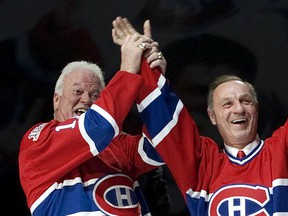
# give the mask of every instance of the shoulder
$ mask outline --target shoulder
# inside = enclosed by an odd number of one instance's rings
[[[21,144],[20,148],[24,148],[23,147],[28,145],[29,143],[38,141],[40,135],[43,135],[43,133],[49,133],[47,132],[51,130],[51,128],[55,128],[55,125],[57,125],[57,121],[53,120],[52,120],[49,122],[38,123],[33,126],[29,129],[28,129],[22,138],[21,143]]]

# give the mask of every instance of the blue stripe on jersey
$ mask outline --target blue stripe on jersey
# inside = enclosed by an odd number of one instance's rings
[[[288,197],[288,179],[278,179],[273,181],[273,205],[274,209],[273,213],[281,213],[285,212],[288,216],[288,207],[287,203]]]
[[[152,144],[145,136],[145,134],[143,134],[143,137],[139,140],[138,151],[142,159],[142,160],[151,165],[158,166],[164,165],[164,163],[162,159],[158,153],[157,152],[152,145]]]
[[[259,212],[265,213],[267,215],[288,215],[288,207],[287,203],[288,197],[288,179],[278,179],[273,181],[273,188],[267,188],[263,186],[255,185],[246,185],[247,190],[243,195],[242,193],[238,194],[234,192],[230,191],[226,194],[226,196],[222,194],[220,198],[217,202],[217,211],[223,213],[220,215],[228,215],[228,211],[235,211],[235,216],[239,205],[242,205],[241,211],[247,215],[256,215],[260,214]],[[193,192],[190,188],[186,194],[187,205],[192,216],[193,215],[209,215],[209,204],[211,208],[211,203],[216,193],[207,195],[205,191],[197,192]],[[238,191],[245,189],[245,185],[238,185],[230,185],[231,189],[239,187]],[[227,184],[226,188],[230,187]],[[224,190],[223,189],[217,190],[219,191]]]
[[[197,215],[206,216],[208,215],[206,211],[207,202],[205,202],[205,198],[202,197],[198,198],[192,198],[188,195],[186,193],[187,205],[187,206],[191,215]]]
[[[90,146],[90,150],[93,155],[97,154],[106,148],[115,136],[119,135],[119,130],[118,126],[112,116],[100,107],[96,105],[92,105],[91,109],[90,109],[84,114],[79,117],[79,128],[81,133],[83,137]]]
[[[35,216],[43,216],[43,211],[47,215],[55,215],[59,216],[74,215],[104,215],[103,211],[110,215],[116,215],[112,213],[124,211],[127,208],[136,213],[139,205],[140,204],[143,215],[151,215],[140,188],[138,182],[129,182],[131,179],[127,176],[121,173],[113,173],[105,176],[99,179],[91,179],[86,182],[82,182],[80,178],[66,180],[62,183],[52,185],[48,190],[45,198],[40,200],[40,204],[33,208],[32,215]],[[99,200],[95,200],[95,194],[97,194]]]
[[[160,94],[157,98],[153,98],[145,108],[141,113],[142,118],[145,119],[145,123],[147,127],[149,133],[152,138],[154,138],[172,119],[179,101],[179,99],[175,94],[170,91],[170,87],[165,84],[161,89],[161,93],[165,92],[169,92],[169,94],[165,93],[163,98],[163,94]],[[149,98],[149,94],[145,99]],[[165,101],[169,99],[169,102]]]
[[[33,213],[33,216],[42,216],[44,211],[48,215],[57,215],[61,216],[64,215],[68,215],[77,212],[86,212],[101,211],[95,204],[91,205],[91,203],[93,200],[92,194],[94,185],[87,187],[83,188],[82,182],[74,185],[69,186],[65,186],[61,189],[56,189],[37,207]],[[74,195],[72,197],[71,195],[72,190]],[[51,210],[51,212],[47,212],[47,210]]]

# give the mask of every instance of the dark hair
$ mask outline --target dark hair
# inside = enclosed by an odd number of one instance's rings
[[[250,90],[250,94],[251,94],[253,99],[255,103],[258,103],[257,94],[253,85],[250,83],[244,80],[237,76],[233,75],[222,75],[218,77],[209,85],[209,87],[207,99],[208,108],[212,109],[213,107],[213,93],[216,88],[221,84],[224,83],[231,81],[240,81],[247,85],[248,86]]]

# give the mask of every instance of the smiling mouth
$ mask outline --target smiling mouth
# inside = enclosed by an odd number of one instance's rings
[[[233,120],[232,123],[234,124],[242,124],[247,122],[247,119],[245,118],[241,119]]]
[[[80,108],[76,110],[75,113],[78,117],[79,116],[87,111],[87,110],[83,108]]]

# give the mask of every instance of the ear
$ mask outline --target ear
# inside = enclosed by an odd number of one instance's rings
[[[214,113],[213,109],[207,108],[207,112],[209,116],[210,120],[213,125],[216,125],[215,113]]]
[[[53,103],[54,111],[58,109],[59,105],[60,96],[58,94],[54,93],[53,99]]]

